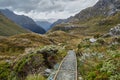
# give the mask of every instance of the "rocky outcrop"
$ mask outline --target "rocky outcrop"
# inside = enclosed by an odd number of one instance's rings
[[[103,37],[107,37],[116,36],[120,36],[120,24],[118,24],[118,25],[110,29],[108,33],[103,35]]]
[[[113,36],[114,35],[120,35],[120,24],[119,24],[113,28],[110,29],[109,34]]]

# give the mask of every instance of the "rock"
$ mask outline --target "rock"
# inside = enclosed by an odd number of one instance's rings
[[[5,60],[7,61],[5,62],[12,63],[12,61],[10,60]]]
[[[83,80],[83,78],[81,77],[79,77],[79,80]]]
[[[120,24],[119,24],[113,28],[112,27],[109,31],[109,33],[103,35],[103,37],[107,37],[116,36],[120,36]]]
[[[35,49],[36,48],[26,48],[25,51],[26,54],[33,53]]]
[[[45,72],[46,73],[43,75],[48,76],[52,73],[51,69],[46,69]]]
[[[93,43],[97,41],[95,38],[93,38],[89,39],[90,42]]]
[[[111,34],[109,33],[105,34],[102,36],[104,38],[111,37]]]

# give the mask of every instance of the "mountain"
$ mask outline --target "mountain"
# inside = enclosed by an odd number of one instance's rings
[[[30,18],[26,16],[22,15],[18,15],[11,11],[7,9],[0,9],[1,12],[7,17],[14,22],[22,27],[27,29],[36,33],[44,34],[45,32],[45,30],[41,27],[36,24],[33,19]]]
[[[56,25],[66,22],[66,20],[64,19],[60,19],[58,20],[51,25],[51,28],[55,26]]]
[[[80,20],[85,20],[93,17],[102,16],[106,16],[104,17],[114,15],[116,13],[120,10],[120,0],[100,0],[92,7],[90,7],[81,11],[81,12],[75,15],[74,18],[76,18]]]
[[[47,31],[50,29],[51,23],[47,21],[36,21],[37,25],[41,26],[43,28]]]
[[[23,33],[28,33],[31,32],[27,30],[23,28],[22,28],[12,21],[7,18],[0,12],[0,36],[9,36]]]
[[[59,19],[52,24],[51,27],[51,28],[59,24],[66,23],[71,20],[74,19],[72,15],[71,17],[70,17],[66,19]]]
[[[77,14],[74,16],[67,19],[65,19],[69,21],[65,22],[64,21],[61,23],[53,27],[51,30],[52,31],[60,30],[74,34],[78,34],[81,35],[79,34],[86,35],[92,35],[96,33],[105,33],[109,31],[109,29],[115,26],[120,23],[120,19],[119,21],[120,15],[120,0],[99,0],[94,6],[87,8],[81,11]]]

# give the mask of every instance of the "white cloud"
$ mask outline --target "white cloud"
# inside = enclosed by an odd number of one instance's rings
[[[0,8],[8,8],[19,14],[23,14],[28,16],[34,19],[49,19],[53,18],[56,19],[60,19],[67,18],[73,15],[74,15],[79,12],[83,9],[94,5],[98,0],[0,0]]]

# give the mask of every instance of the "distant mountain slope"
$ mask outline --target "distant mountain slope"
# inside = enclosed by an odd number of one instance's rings
[[[74,19],[72,15],[71,17],[70,17],[66,19],[59,19],[52,24],[51,27],[51,28],[59,24],[61,24],[69,22],[69,21]]]
[[[54,27],[53,27],[51,31],[61,30],[64,31],[74,34],[74,33],[77,34],[92,35],[96,33],[105,33],[109,31],[109,29],[115,26],[120,23],[120,19],[119,21],[120,15],[120,0],[100,0],[92,7],[87,8],[79,12],[79,13],[72,17],[67,19],[68,21],[69,22],[59,24]]]
[[[33,32],[42,34],[45,33],[45,30],[39,26],[30,18],[26,16],[22,15],[18,15],[7,9],[0,9],[1,12],[7,17],[11,20],[15,22],[17,24],[23,27],[24,28],[29,29],[30,31],[34,31]]]
[[[22,33],[27,33],[31,31],[28,31],[23,28],[22,28],[7,18],[1,13],[0,14],[0,36],[9,36]]]
[[[65,19],[60,19],[58,20],[51,25],[51,28],[57,25],[65,22]]]
[[[47,31],[50,29],[51,23],[47,21],[36,21],[37,25],[41,26],[43,28]]]

